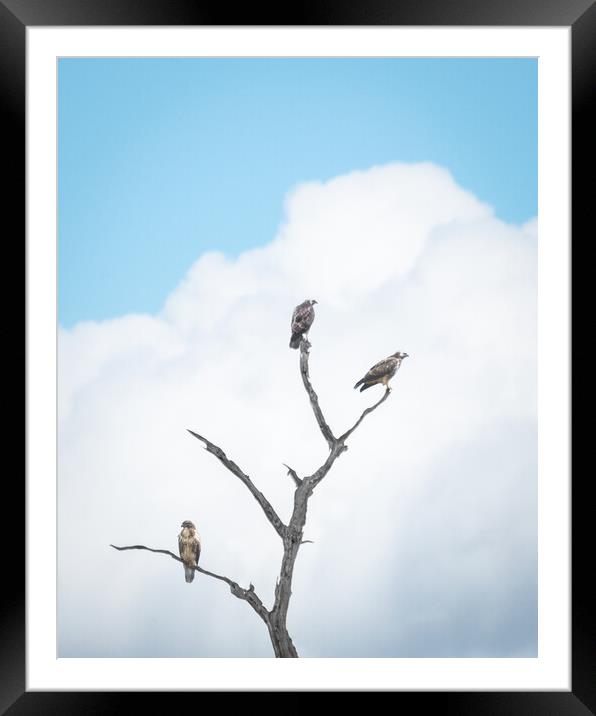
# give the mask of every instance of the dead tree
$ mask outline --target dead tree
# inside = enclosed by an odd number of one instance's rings
[[[319,427],[329,449],[329,453],[324,463],[311,475],[300,478],[294,469],[284,464],[295,485],[293,512],[288,525],[284,524],[270,503],[238,465],[228,458],[222,449],[201,435],[190,430],[188,432],[203,443],[206,450],[212,454],[234,475],[246,486],[261,507],[266,517],[283,542],[283,555],[279,576],[276,582],[273,606],[268,610],[256,593],[252,582],[246,590],[229,578],[206,570],[198,566],[194,567],[196,571],[227,583],[233,595],[249,604],[264,622],[268,629],[275,656],[282,658],[297,658],[298,654],[287,628],[287,616],[291,594],[292,581],[295,562],[301,545],[306,542],[303,538],[308,502],[314,490],[327,474],[338,457],[349,448],[345,443],[366,416],[387,399],[392,389],[387,388],[381,399],[364,411],[354,425],[338,437],[334,435],[322,413],[316,393],[312,386],[309,375],[309,355],[310,343],[303,337],[300,344],[300,373]],[[144,550],[167,555],[180,562],[181,558],[168,550],[154,549],[141,545],[119,547],[111,544],[117,550]]]

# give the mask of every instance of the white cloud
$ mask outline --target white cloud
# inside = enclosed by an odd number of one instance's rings
[[[286,521],[290,514],[293,490],[282,461],[309,475],[327,455],[299,377],[297,352],[288,349],[290,311],[307,296],[319,300],[312,336],[311,375],[330,425],[340,433],[376,398],[376,388],[361,394],[351,387],[374,362],[399,349],[410,353],[394,381],[394,394],[352,435],[350,447],[316,491],[310,503],[306,533],[316,543],[304,546],[298,558],[288,626],[303,656],[503,656],[536,653],[536,221],[517,227],[498,221],[490,208],[457,185],[447,171],[431,164],[397,163],[297,187],[287,197],[285,222],[272,242],[232,260],[214,251],[199,258],[156,316],[129,316],[59,331],[59,651],[61,656],[271,656],[265,628],[249,607],[230,595],[224,585],[199,575],[190,588],[184,581],[182,567],[165,557],[138,552],[116,553],[107,544],[142,544],[174,550],[181,520],[194,519],[203,540],[203,566],[247,584],[250,580],[269,607],[281,554],[279,539],[246,489],[185,431],[192,428],[218,443],[244,468]]]

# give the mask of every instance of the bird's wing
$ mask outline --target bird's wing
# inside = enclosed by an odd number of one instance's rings
[[[183,552],[184,551],[184,547],[181,535],[179,533],[178,538],[178,545],[180,557],[182,558],[184,557]]]
[[[297,333],[303,332],[310,327],[314,318],[314,311],[308,302],[305,302],[296,307],[292,317],[292,325],[291,323],[292,332]]]
[[[193,551],[195,558],[195,564],[198,564],[199,559],[201,551],[201,545],[200,540],[196,536],[193,542]]]
[[[302,311],[308,307],[309,305],[307,301],[305,301],[300,304],[296,306],[293,312],[292,317],[292,323],[295,321]]]
[[[386,375],[391,372],[395,364],[395,360],[391,358],[387,358],[379,362],[372,367],[367,373],[364,378],[364,382],[370,382],[374,380],[378,380]]]

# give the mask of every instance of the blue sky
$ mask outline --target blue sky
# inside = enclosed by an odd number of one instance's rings
[[[530,59],[212,59],[60,59],[59,73],[59,323],[66,328],[84,320],[101,320],[129,313],[156,313],[190,266],[205,250],[218,249],[230,256],[272,240],[283,217],[284,195],[300,182],[327,179],[354,170],[395,161],[431,161],[446,167],[460,185],[493,206],[499,219],[520,224],[537,215],[537,64]]]
[[[309,507],[305,546],[297,561],[288,626],[299,652],[304,657],[534,657],[537,652],[536,282],[536,63],[531,60],[66,60],[59,67],[59,360],[58,365],[59,655],[107,657],[271,656],[271,646],[261,621],[214,579],[195,579],[190,590],[177,563],[151,554],[115,553],[108,544],[142,544],[174,551],[182,519],[193,519],[202,538],[202,566],[255,589],[270,607],[281,556],[279,541],[250,494],[187,434],[188,427],[216,442],[246,471],[286,521],[294,500],[282,463],[307,476],[323,464],[327,453],[302,385],[296,351],[288,349],[291,310],[304,297],[318,300],[312,332],[312,376],[326,419],[337,435],[353,423],[374,397],[351,388],[372,364],[399,348],[411,355],[400,369],[391,398],[351,436],[349,453],[335,466]],[[84,565],[78,547],[80,533],[93,534]]]

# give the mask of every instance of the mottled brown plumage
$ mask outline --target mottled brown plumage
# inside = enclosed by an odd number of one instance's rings
[[[292,334],[289,346],[295,349],[299,348],[303,335],[307,333],[313,322],[315,315],[313,306],[318,302],[315,300],[309,299],[300,304],[295,308],[292,316],[291,327]]]
[[[354,388],[361,386],[360,391],[361,392],[376,384],[383,384],[389,390],[388,382],[395,374],[402,362],[403,358],[408,357],[408,353],[403,353],[398,351],[387,358],[377,363],[368,371],[366,375],[355,384]]]
[[[179,553],[184,565],[186,583],[189,583],[193,581],[195,573],[194,567],[198,565],[199,558],[201,550],[201,545],[197,534],[195,525],[191,521],[187,520],[181,524],[182,529],[178,537]]]

